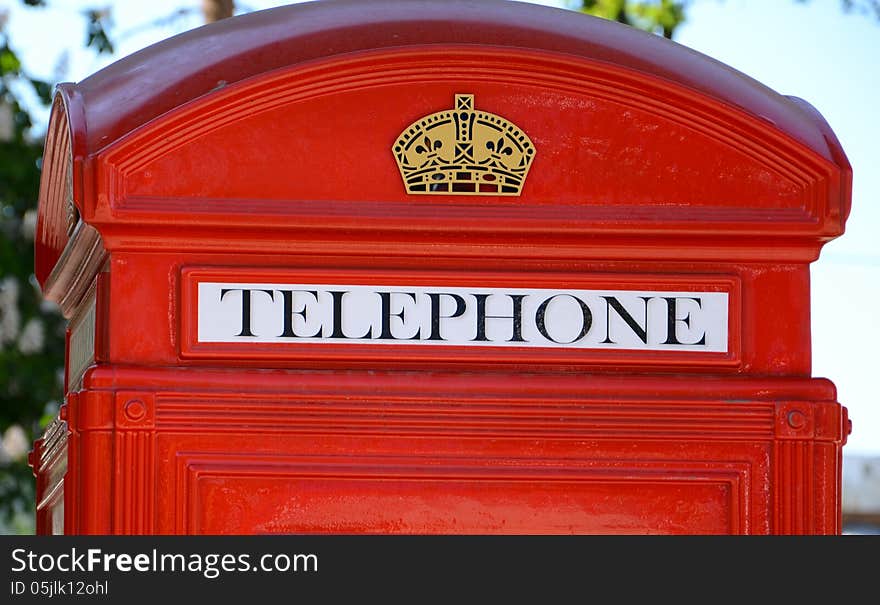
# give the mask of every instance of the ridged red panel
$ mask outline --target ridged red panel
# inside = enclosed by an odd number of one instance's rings
[[[45,287],[47,278],[57,263],[69,239],[67,209],[67,200],[72,198],[72,161],[70,129],[65,106],[60,96],[57,96],[52,108],[46,140],[39,194],[39,208],[35,239],[35,268],[36,276],[41,286]]]

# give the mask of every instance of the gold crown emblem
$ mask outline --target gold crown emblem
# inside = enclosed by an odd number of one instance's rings
[[[425,116],[408,126],[394,143],[393,151],[408,194],[418,194],[519,196],[535,153],[535,148],[528,136],[514,124],[495,114],[473,110],[474,95],[456,94],[454,108]]]

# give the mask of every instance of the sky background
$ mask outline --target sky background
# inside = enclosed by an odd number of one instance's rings
[[[750,76],[782,94],[798,96],[815,106],[835,131],[853,167],[853,207],[845,235],[825,246],[819,260],[811,266],[812,288],[813,376],[830,378],[837,386],[839,401],[847,407],[854,427],[844,451],[845,456],[880,456],[880,388],[871,381],[879,376],[880,324],[880,166],[874,146],[880,143],[880,21],[873,15],[845,12],[839,0],[692,0],[687,11],[688,20],[676,33],[676,42],[702,52]],[[162,39],[201,24],[200,0],[50,0],[50,9],[27,8],[18,0],[0,0],[0,12],[7,12],[10,43],[31,75],[51,81],[79,81],[117,59]],[[85,29],[84,6],[111,6],[114,25],[109,34],[117,45],[117,53],[109,58],[84,49]],[[239,0],[239,8],[258,10],[290,3],[264,0]],[[536,2],[563,8],[566,0]],[[45,121],[46,112],[36,112]],[[181,8],[190,12],[178,15]]]

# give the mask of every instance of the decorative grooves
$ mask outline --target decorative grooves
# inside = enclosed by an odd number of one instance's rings
[[[114,490],[114,532],[124,534],[155,534],[156,473],[155,468],[155,435],[152,429],[152,396],[148,394],[120,393],[116,397],[117,430],[114,437],[114,475],[119,482]]]
[[[65,511],[64,502],[65,482],[68,466],[68,441],[69,431],[68,424],[65,420],[67,408],[62,406],[60,414],[46,428],[42,436],[35,444],[34,449],[29,456],[28,461],[36,478],[36,497],[35,514],[38,534],[59,534],[65,531],[64,515]]]
[[[84,372],[95,360],[96,316],[96,298],[94,290],[85,305],[81,315],[72,321],[68,354],[68,390],[77,390]]]
[[[141,431],[121,431],[116,434],[115,442],[116,456],[115,463],[117,467],[115,474],[120,483],[115,492],[115,519],[114,528],[115,532],[125,534],[147,534],[154,533],[153,521],[154,517],[155,483],[153,461],[155,456],[153,435],[149,432]]]
[[[587,438],[691,438],[698,434],[704,439],[759,439],[773,435],[774,417],[772,404],[760,403],[731,405],[704,403],[698,404],[681,402],[617,403],[590,401],[571,401],[561,404],[545,401],[518,401],[512,405],[510,400],[453,401],[424,401],[393,398],[323,398],[319,401],[309,398],[289,398],[227,397],[218,395],[210,399],[162,397],[156,417],[157,426],[164,430],[198,427],[222,431],[280,431],[303,434],[352,434],[478,436],[485,438],[517,437],[582,439]]]
[[[59,458],[66,448],[68,437],[68,423],[60,416],[56,416],[46,427],[41,438],[40,456],[38,460],[33,461],[37,464],[32,466],[35,471],[42,469]]]
[[[816,513],[812,497],[816,494],[814,483],[816,471],[814,463],[814,445],[813,441],[781,440],[774,443],[773,480],[774,492],[778,500],[774,506],[775,515],[773,533],[778,534],[810,534],[817,533],[816,522]]]
[[[50,273],[57,263],[79,219],[79,215],[73,200],[73,170],[70,129],[66,109],[60,96],[56,96],[52,109],[46,139],[45,149],[49,152],[44,158],[39,191],[39,212],[35,236],[35,255],[36,275],[40,283],[44,285]]]
[[[59,94],[55,97],[46,139],[40,186],[38,214],[35,235],[34,257],[35,273],[44,297],[60,305],[63,316],[69,319],[77,312],[77,307],[90,287],[106,256],[101,237],[96,229],[82,220],[74,198],[84,196],[81,183],[82,164],[76,164],[76,176],[67,107]]]

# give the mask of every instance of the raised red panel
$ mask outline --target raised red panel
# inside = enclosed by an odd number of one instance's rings
[[[557,461],[535,460],[543,472],[535,473],[530,468],[516,467],[504,470],[432,467],[424,476],[402,477],[365,469],[309,465],[307,473],[297,474],[297,461],[281,458],[264,464],[240,462],[225,468],[223,460],[195,460],[187,462],[188,483],[195,511],[187,530],[208,534],[294,533],[527,534],[614,534],[735,533],[739,520],[730,518],[738,503],[740,475],[716,470],[703,474],[699,468],[664,468],[653,476],[637,477],[646,469],[630,469],[631,479],[618,477],[627,474],[627,468],[601,469],[585,472],[563,467],[556,472],[546,470]]]
[[[428,51],[343,62],[277,76],[257,85],[230,87],[214,97],[212,107],[189,112],[173,122],[173,137],[145,131],[138,138],[140,161],[125,163],[116,204],[123,208],[145,208],[163,199],[196,198],[190,209],[208,211],[219,202],[226,213],[236,209],[223,201],[240,200],[239,212],[255,212],[250,199],[284,201],[287,213],[307,213],[316,202],[405,203],[410,206],[462,204],[459,198],[421,200],[407,196],[399,182],[384,176],[397,174],[390,143],[417,117],[453,107],[453,91],[473,93],[476,106],[502,115],[528,132],[538,150],[523,194],[534,218],[550,218],[541,206],[562,207],[563,216],[584,220],[600,218],[613,223],[658,219],[650,209],[660,205],[668,214],[664,220],[696,218],[693,208],[713,208],[722,217],[753,210],[788,210],[783,219],[807,218],[802,203],[805,185],[802,175],[781,164],[768,149],[754,148],[728,131],[726,124],[694,119],[694,112],[709,112],[710,102],[679,98],[657,100],[650,84],[634,81],[632,91],[608,86],[614,76],[596,65],[592,70],[562,58],[506,52],[435,52]],[[467,204],[523,206],[520,200],[470,198]],[[209,125],[201,117],[206,110],[215,115]],[[579,213],[567,206],[591,207]],[[529,73],[531,83],[520,82]],[[345,85],[353,90],[335,92]]]
[[[329,61],[224,88],[202,104],[192,105],[108,149],[105,182],[116,223],[152,221],[157,211],[177,213],[186,223],[209,225],[221,217],[246,225],[358,228],[428,230],[539,229],[578,233],[612,233],[638,225],[641,234],[665,231],[695,234],[751,231],[778,234],[825,231],[830,164],[779,138],[757,142],[759,124],[707,98],[674,90],[652,78],[547,53],[458,49],[440,52],[428,49]],[[477,107],[502,115],[528,132],[538,152],[520,198],[439,196],[422,199],[407,195],[398,178],[391,145],[415,118],[451,108],[456,93],[472,93]],[[95,210],[96,221],[107,215],[102,203]]]

